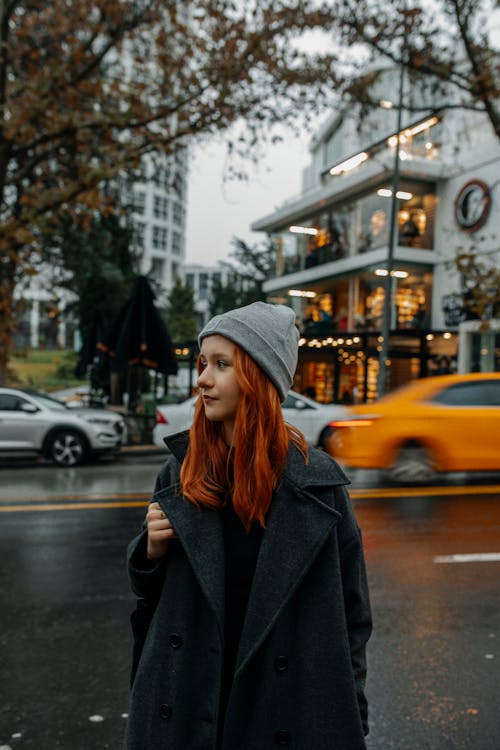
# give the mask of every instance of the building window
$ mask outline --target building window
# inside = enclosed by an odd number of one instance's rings
[[[204,300],[208,299],[208,273],[200,273],[199,278],[199,299]]]
[[[221,283],[221,273],[219,272],[214,272],[212,275],[212,284],[215,285],[220,285]]]
[[[165,191],[168,191],[170,187],[170,170],[168,166],[161,166],[156,169],[153,177],[154,185],[158,188],[160,188]]]
[[[145,212],[146,196],[145,192],[141,191],[134,191],[133,200],[133,210],[135,213],[143,215]]]
[[[176,172],[172,182],[169,187],[172,188],[176,195],[179,200],[183,199],[185,188],[185,182],[183,174],[180,172]]]
[[[160,258],[154,257],[151,260],[151,272],[150,270],[151,276],[155,279],[163,279],[165,267],[164,259]]]
[[[178,224],[182,224],[183,222],[183,205],[177,202],[174,202],[173,207],[173,219],[174,223]]]
[[[175,262],[172,262],[171,267],[171,272],[172,280],[175,281],[179,278],[180,278],[179,269],[179,264]]]
[[[178,255],[182,253],[182,235],[178,232],[174,231],[172,235],[172,252]]]
[[[144,249],[145,233],[146,226],[144,222],[137,221],[133,223],[133,229],[132,240],[134,247],[142,250]]]
[[[186,276],[187,283],[188,283],[192,290],[196,289],[195,288],[195,281],[194,274],[192,273],[187,273]]]
[[[155,218],[160,219],[166,220],[168,217],[168,199],[164,197],[159,195],[154,195],[154,207],[153,212]]]
[[[164,250],[167,246],[167,238],[168,236],[166,228],[157,225],[153,225],[153,238],[152,243],[154,249],[159,249]]]

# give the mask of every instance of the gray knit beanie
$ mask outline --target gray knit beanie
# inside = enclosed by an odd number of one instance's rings
[[[283,305],[275,305],[262,302],[256,302],[247,306],[235,309],[213,317],[201,331],[198,338],[199,346],[205,337],[212,335],[222,335],[245,350],[267,375],[276,387],[283,402],[291,387],[297,364],[299,331],[295,325],[295,315],[292,309]]]

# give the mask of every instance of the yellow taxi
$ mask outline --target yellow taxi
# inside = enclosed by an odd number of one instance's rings
[[[327,449],[336,460],[348,467],[383,469],[388,471],[389,478],[395,481],[426,481],[435,478],[437,472],[472,471],[500,471],[500,373],[471,373],[437,376],[416,380],[370,404],[350,407],[348,416],[329,422],[333,430],[327,442]]]

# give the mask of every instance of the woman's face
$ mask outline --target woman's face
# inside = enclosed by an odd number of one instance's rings
[[[200,352],[200,361],[201,371],[198,378],[198,385],[201,390],[201,396],[204,405],[206,418],[212,421],[219,421],[223,423],[227,443],[231,442],[241,390],[236,378],[233,365],[235,346],[232,342],[220,335],[211,335],[203,339]]]

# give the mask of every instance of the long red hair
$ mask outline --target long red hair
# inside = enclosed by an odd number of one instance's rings
[[[234,425],[233,446],[226,446],[222,423],[208,420],[205,416],[203,401],[198,400],[190,433],[189,447],[180,472],[181,489],[184,496],[196,505],[216,509],[224,504],[227,493],[231,493],[234,509],[247,530],[255,520],[264,528],[266,514],[270,505],[273,491],[277,488],[285,463],[290,443],[294,444],[303,454],[307,461],[307,443],[301,432],[284,422],[278,391],[272,382],[246,352],[236,345],[232,362],[241,393]],[[199,359],[197,369],[201,372]]]

